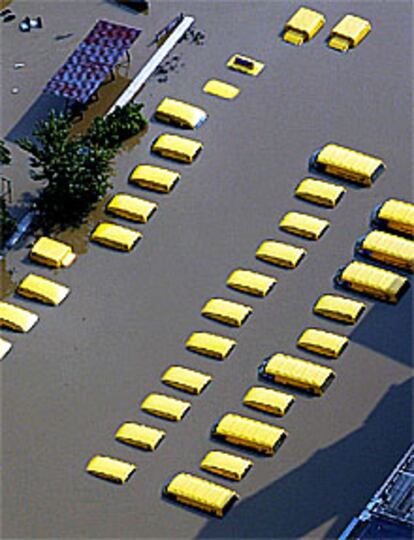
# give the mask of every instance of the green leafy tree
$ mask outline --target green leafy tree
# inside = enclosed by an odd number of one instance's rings
[[[6,242],[16,229],[17,225],[15,219],[11,215],[7,207],[5,196],[4,194],[0,194],[0,248],[4,247]],[[11,162],[11,155],[9,149],[5,145],[4,141],[0,139],[0,165],[9,165]]]
[[[9,165],[11,162],[11,157],[10,152],[6,146],[3,140],[0,140],[0,165]]]

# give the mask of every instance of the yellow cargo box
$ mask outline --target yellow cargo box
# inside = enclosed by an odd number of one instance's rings
[[[414,241],[409,239],[405,238],[386,232],[378,230],[372,230],[357,241],[355,249],[356,253],[369,258],[407,271],[412,273],[414,270]]]
[[[414,234],[414,204],[406,201],[390,198],[375,208],[371,220],[372,226],[383,228],[412,237]]]
[[[12,348],[12,344],[6,340],[2,338],[0,338],[0,360],[4,360],[2,359],[9,353]]]
[[[314,10],[304,7],[300,7],[287,22],[282,33],[283,40],[295,46],[299,46],[315,37],[317,33],[321,30],[325,23],[325,19],[324,15]]]
[[[329,294],[325,294],[318,299],[313,308],[314,313],[329,319],[349,324],[355,324],[367,306],[363,303],[352,299],[337,295]]]
[[[200,127],[207,118],[207,113],[200,108],[188,103],[168,97],[165,97],[158,106],[155,112],[155,118],[160,121],[178,126],[184,128],[194,129]]]
[[[349,340],[347,337],[334,333],[314,328],[308,328],[298,337],[297,345],[302,348],[320,355],[332,358],[338,358],[348,344]]]
[[[188,473],[181,472],[175,475],[163,488],[163,495],[179,503],[193,507],[205,512],[212,514],[217,517],[223,517],[225,514],[239,498],[238,494],[235,491],[223,486],[204,479]]]
[[[142,164],[137,166],[132,172],[129,178],[130,183],[136,184],[142,188],[161,193],[169,193],[173,188],[180,178],[180,173],[168,169],[146,164]]]
[[[329,221],[306,214],[297,212],[288,212],[282,219],[279,224],[280,229],[292,234],[311,240],[318,240],[330,225]]]
[[[71,289],[61,284],[38,275],[30,273],[21,281],[16,291],[20,295],[43,303],[53,305],[55,306],[60,304],[68,295]]]
[[[380,300],[392,303],[397,303],[400,298],[409,287],[409,281],[404,277],[394,272],[356,261],[351,261],[349,264],[339,269],[334,279],[336,284],[347,289],[367,295]]]
[[[294,396],[276,390],[263,387],[254,386],[248,390],[243,399],[243,404],[252,408],[278,416],[284,416],[293,404],[295,400]]]
[[[243,478],[252,467],[254,463],[250,460],[230,453],[215,450],[207,453],[202,460],[200,464],[200,468],[218,476],[222,476],[230,480],[239,481]]]
[[[186,343],[187,349],[193,352],[220,360],[224,360],[230,353],[237,343],[235,340],[219,335],[206,332],[193,332]]]
[[[191,394],[199,395],[206,387],[210,383],[213,378],[209,375],[204,373],[180,366],[171,366],[166,370],[161,379],[164,384],[178,389]]]
[[[281,242],[273,240],[265,240],[259,247],[256,252],[256,258],[272,264],[286,268],[295,269],[307,253],[305,249]]]
[[[361,185],[370,187],[372,184],[385,169],[385,163],[380,159],[361,152],[332,143],[330,143],[319,149],[314,152],[311,158],[310,163],[311,168],[321,172],[341,178]]]
[[[231,326],[240,327],[245,321],[249,315],[253,312],[253,308],[249,306],[232,301],[220,298],[212,298],[206,303],[201,312],[203,316]]]
[[[236,98],[240,92],[239,88],[235,86],[220,80],[215,79],[211,79],[204,85],[203,90],[205,93],[227,100],[232,100]]]
[[[299,184],[296,189],[295,194],[297,197],[312,203],[329,208],[334,208],[339,202],[347,190],[341,186],[328,182],[313,178],[304,178]]]
[[[145,425],[132,422],[125,422],[116,430],[115,439],[126,444],[148,451],[154,451],[162,441],[166,435],[165,431]]]
[[[15,331],[24,333],[30,331],[33,326],[37,323],[39,319],[38,315],[30,311],[4,301],[0,301],[0,325]]]
[[[35,243],[31,249],[29,255],[30,259],[40,264],[58,268],[62,267],[66,268],[73,264],[77,257],[70,245],[53,239],[48,237],[42,236]]]
[[[100,455],[95,455],[88,463],[86,467],[87,472],[97,477],[111,481],[115,483],[124,484],[136,470],[136,466],[135,465],[113,457]]]
[[[108,222],[101,222],[95,228],[90,237],[92,241],[102,245],[116,250],[125,251],[131,251],[135,245],[142,237],[142,233],[127,227]]]
[[[152,146],[152,151],[166,158],[185,163],[192,163],[204,146],[200,141],[179,136],[167,133],[164,133],[155,140]]]
[[[332,369],[325,366],[296,357],[281,353],[277,353],[265,360],[259,368],[259,375],[266,380],[279,384],[295,387],[312,393],[319,396],[323,393],[332,382],[336,375]]]
[[[351,14],[347,14],[333,27],[328,38],[328,46],[342,53],[347,52],[349,49],[354,48],[360,44],[363,39],[368,35],[371,30],[371,25],[369,21],[360,17]]]
[[[142,223],[147,223],[152,215],[158,207],[157,203],[124,193],[119,193],[112,198],[106,206],[106,210],[114,215]]]
[[[227,280],[227,286],[231,288],[254,296],[265,297],[272,289],[277,282],[276,278],[254,271],[245,269],[237,269],[231,273]]]
[[[227,63],[227,67],[233,70],[246,74],[253,76],[258,76],[265,66],[264,63],[258,61],[249,57],[236,53],[229,59]]]
[[[277,449],[283,442],[287,436],[287,432],[282,428],[244,416],[233,413],[227,413],[212,427],[212,436],[216,438],[224,440],[229,443],[238,446],[246,447],[259,453],[267,455],[273,455]]]
[[[181,421],[182,419],[191,407],[191,403],[186,401],[181,400],[162,394],[152,393],[144,399],[141,405],[141,409],[148,413],[170,421]]]

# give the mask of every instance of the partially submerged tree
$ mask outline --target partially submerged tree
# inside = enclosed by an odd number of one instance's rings
[[[15,219],[11,215],[8,209],[6,201],[6,194],[1,192],[0,193],[0,248],[4,247],[8,239],[13,233],[16,229],[17,225]],[[5,145],[4,141],[0,139],[0,165],[9,165],[11,162],[11,155],[9,149]]]
[[[9,165],[11,162],[11,156],[10,152],[6,146],[5,147],[5,142],[2,140],[0,140],[0,165]]]

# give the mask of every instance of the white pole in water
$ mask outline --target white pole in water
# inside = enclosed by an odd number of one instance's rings
[[[167,39],[164,44],[160,47],[131,82],[125,90],[105,115],[105,117],[113,112],[116,107],[122,107],[129,103],[164,59],[194,22],[194,18],[190,16],[185,16],[181,22]]]

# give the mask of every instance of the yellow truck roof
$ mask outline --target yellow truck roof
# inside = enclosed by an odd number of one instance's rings
[[[334,208],[338,203],[347,190],[344,187],[325,181],[313,178],[305,178],[300,182],[295,191],[295,195],[299,198],[318,205],[330,208]]]
[[[185,128],[195,129],[201,126],[207,118],[207,114],[203,109],[188,103],[169,97],[165,97],[159,104],[155,112],[155,116],[158,120]]]
[[[154,202],[150,201],[131,195],[124,193],[118,193],[109,201],[106,207],[107,211],[115,215],[141,223],[147,223],[152,215],[159,206]]]
[[[150,414],[172,421],[181,421],[184,416],[189,410],[191,407],[191,402],[180,400],[163,394],[151,393],[144,400],[141,404],[141,409]]]
[[[0,337],[0,360],[2,360],[10,351],[12,347],[12,344],[6,340]]]
[[[140,232],[127,227],[108,222],[101,222],[95,228],[90,237],[92,241],[110,248],[122,251],[131,251],[135,245],[142,236]]]
[[[231,100],[236,98],[240,92],[239,88],[226,82],[219,80],[215,79],[211,79],[207,81],[203,88],[203,91],[208,94],[227,100]]]
[[[120,441],[126,444],[148,451],[154,451],[162,441],[166,435],[165,431],[152,427],[146,425],[133,422],[124,422],[117,430],[115,436],[116,440]]]
[[[206,317],[231,326],[239,327],[244,323],[247,318],[253,311],[252,307],[232,301],[220,298],[211,298],[204,306],[201,311],[202,315]]]
[[[274,240],[264,240],[255,253],[257,258],[266,262],[287,268],[292,269],[296,268],[306,254],[307,253],[305,249],[297,247],[293,245]]]
[[[178,161],[188,163],[192,163],[203,147],[203,145],[200,141],[180,136],[167,133],[164,133],[155,140],[152,146],[152,151],[164,157]]]
[[[377,207],[372,220],[373,225],[385,226],[386,228],[396,232],[406,234],[410,236],[414,236],[414,204],[409,202],[393,198],[390,198]]]
[[[414,241],[394,234],[378,230],[372,230],[357,241],[356,248],[356,252],[364,256],[398,268],[412,272],[414,271]]]
[[[368,264],[357,261],[352,261],[347,265],[339,269],[335,277],[335,282],[339,285],[344,287],[379,299],[387,302],[396,303],[409,286],[409,281],[404,277],[396,273]]]
[[[248,390],[243,398],[243,404],[249,407],[256,409],[278,416],[282,416],[286,414],[289,409],[293,404],[295,400],[294,396],[289,394],[265,387],[253,386]]]
[[[136,470],[136,466],[133,464],[113,457],[100,455],[95,455],[88,463],[86,467],[87,472],[95,476],[120,484],[124,484]]]
[[[324,317],[345,323],[351,324],[355,324],[367,306],[364,303],[348,298],[342,296],[331,294],[323,294],[316,302],[313,308],[314,313]]]
[[[385,170],[385,163],[380,159],[350,148],[345,147],[334,143],[329,143],[313,153],[310,161],[310,165],[317,170],[355,183],[369,187],[381,173]]]
[[[226,65],[229,68],[236,71],[253,76],[258,76],[264,68],[265,64],[250,57],[246,56],[237,53],[231,56]]]
[[[287,22],[282,33],[283,40],[296,46],[301,46],[304,42],[309,41],[314,38],[317,33],[321,30],[325,23],[325,18],[323,14],[311,9],[304,7],[300,7]]]
[[[10,303],[4,301],[0,301],[0,325],[18,332],[27,332],[39,321],[39,316],[35,313]]]
[[[181,366],[174,365],[168,368],[162,376],[162,382],[167,385],[192,394],[199,395],[211,381],[213,379],[210,375]]]
[[[243,478],[252,467],[254,463],[250,460],[230,453],[214,450],[207,453],[202,460],[200,464],[200,468],[214,474],[225,477],[230,480],[239,481]]]
[[[68,287],[56,282],[30,272],[19,284],[16,292],[22,296],[48,304],[57,306],[66,298],[70,291]]]
[[[279,227],[286,232],[300,236],[310,240],[318,240],[330,225],[329,221],[307,214],[292,211],[287,213],[282,219],[279,224]]]
[[[142,188],[162,193],[169,193],[181,177],[180,173],[176,171],[147,164],[140,164],[132,172],[129,178],[129,182],[139,185]]]
[[[208,356],[220,360],[224,360],[230,353],[237,343],[234,339],[211,333],[205,332],[193,332],[185,344],[187,349],[202,355]]]
[[[241,268],[233,271],[227,279],[227,285],[231,288],[254,296],[265,297],[277,282],[276,278],[261,273],[246,269],[241,269]]]
[[[31,249],[29,255],[30,259],[38,263],[58,268],[63,267],[69,267],[76,259],[76,255],[70,245],[42,235],[35,243]]]
[[[368,35],[371,30],[371,25],[369,21],[360,17],[351,14],[347,14],[333,27],[328,38],[328,46],[341,52],[346,52],[351,48],[355,48]]]
[[[212,436],[224,440],[229,443],[234,445],[246,447],[257,452],[269,455],[273,455],[278,447],[282,444],[288,433],[282,428],[244,416],[233,413],[226,413],[213,427],[212,432]]]
[[[218,517],[223,517],[224,515],[239,498],[238,494],[235,491],[223,486],[188,473],[181,472],[175,475],[163,488],[163,494],[168,497],[182,504],[194,507],[205,512],[213,514]]]
[[[320,355],[333,358],[338,358],[348,344],[349,340],[347,337],[331,332],[315,328],[308,328],[298,337],[297,345],[302,348]]]

